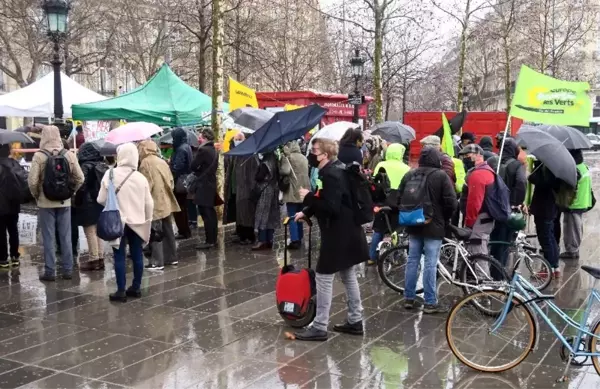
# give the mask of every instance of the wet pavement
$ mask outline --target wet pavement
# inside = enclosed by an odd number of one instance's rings
[[[546,325],[542,325],[538,346],[522,364],[510,371],[499,374],[481,374],[467,368],[452,356],[445,339],[445,315],[430,316],[405,311],[402,306],[402,296],[388,289],[378,278],[376,269],[361,267],[357,269],[364,308],[365,335],[360,337],[330,333],[329,341],[322,343],[285,340],[286,327],[276,311],[274,294],[275,280],[283,255],[281,242],[273,252],[255,253],[229,243],[222,243],[219,249],[205,253],[195,252],[192,241],[181,242],[178,253],[179,266],[166,268],[163,274],[144,272],[143,298],[121,304],[108,302],[107,294],[116,290],[112,263],[101,273],[81,273],[73,279],[43,284],[37,278],[42,266],[35,215],[22,217],[23,261],[20,269],[0,272],[0,388],[208,388],[212,389],[247,388],[265,389],[292,388],[459,388],[463,389],[512,388],[600,388],[600,380],[592,366],[571,368],[569,383],[554,383],[564,367],[559,355],[559,344]],[[580,317],[585,298],[594,284],[594,279],[578,269],[579,264],[599,265],[599,212],[597,208],[585,216],[584,243],[580,262],[561,262],[563,276],[544,293],[556,293],[556,303],[574,317]],[[343,285],[336,279],[332,312],[332,324],[345,320],[345,298]],[[587,155],[595,182],[596,192],[600,194],[600,154]],[[291,261],[300,264],[305,263],[307,251],[291,253]],[[442,297],[446,302],[460,295],[459,290]],[[593,311],[600,314],[600,306]]]

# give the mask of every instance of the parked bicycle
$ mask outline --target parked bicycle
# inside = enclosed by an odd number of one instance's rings
[[[517,271],[529,277],[530,282],[537,290],[541,291],[548,287],[551,283],[553,278],[551,265],[542,255],[538,254],[538,250],[529,241],[529,239],[538,237],[535,235],[528,235],[523,231],[519,231],[514,242],[498,241],[490,241],[488,246],[501,245],[509,246],[509,260],[506,266],[513,265],[507,270],[512,280]]]
[[[596,318],[591,326],[586,326],[594,302],[600,302],[600,292],[594,288],[589,295],[587,305],[579,322],[572,318],[553,302],[555,295],[543,295],[536,288],[517,272],[513,277],[509,287],[504,290],[480,290],[461,299],[450,311],[446,325],[446,334],[448,345],[455,356],[464,364],[476,370],[484,372],[502,372],[513,368],[521,363],[536,346],[539,334],[539,327],[534,312],[547,324],[558,340],[562,343],[561,356],[566,359],[567,365],[559,381],[566,381],[569,366],[583,364],[589,358],[600,376],[600,318]],[[575,337],[564,337],[564,323],[556,325],[541,306],[541,302],[569,326],[576,330]],[[488,305],[499,307],[498,314],[489,314],[478,309],[482,301],[486,301]],[[589,266],[580,267],[596,279],[600,279],[600,269]]]
[[[470,254],[467,250],[464,242],[470,238],[471,230],[450,225],[450,230],[455,239],[444,238],[444,246],[447,257],[441,258],[437,265],[438,277],[447,283],[461,287],[465,295],[482,287],[491,288],[499,288],[505,286],[509,280],[509,276],[499,262],[493,258],[482,254]],[[397,246],[383,253],[378,263],[378,271],[381,278],[386,285],[397,292],[404,293],[404,287],[405,267],[407,263],[407,246]],[[421,272],[417,284],[417,294],[423,293],[422,273]],[[481,309],[487,309],[484,304]]]

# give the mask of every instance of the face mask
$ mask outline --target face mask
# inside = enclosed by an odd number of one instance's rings
[[[261,153],[258,154],[258,159],[262,161],[264,157],[265,156]]]
[[[463,163],[466,169],[469,170],[475,167],[475,162],[469,157],[463,159]]]
[[[320,161],[318,160],[318,156],[312,153],[309,153],[308,158],[307,156],[309,166],[314,168],[318,168]]]
[[[243,142],[240,140],[234,140],[234,146],[237,146]]]

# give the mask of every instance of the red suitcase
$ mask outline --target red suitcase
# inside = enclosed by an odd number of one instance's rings
[[[311,267],[312,243],[312,224],[309,220],[305,222],[309,225],[308,241],[309,239],[308,267],[300,269],[292,264],[288,264],[287,255],[287,249],[284,250],[284,265],[281,270],[276,283],[276,300],[279,313],[286,323],[288,325],[295,328],[301,328],[306,326],[312,322],[316,315],[316,289],[315,274]],[[284,239],[286,246],[290,219],[289,217],[284,220]]]

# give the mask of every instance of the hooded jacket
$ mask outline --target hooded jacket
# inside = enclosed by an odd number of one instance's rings
[[[410,167],[402,161],[406,150],[405,146],[398,144],[392,144],[387,147],[385,154],[385,161],[380,162],[376,167],[374,171],[374,177],[382,169],[384,169],[390,181],[391,190],[397,190],[403,177],[410,169]]]
[[[43,152],[36,152],[32,160],[28,178],[28,183],[31,193],[35,199],[39,208],[58,208],[71,206],[71,200],[58,201],[54,201],[47,199],[43,192],[42,186],[43,182],[45,169],[48,158]],[[40,149],[45,150],[51,153],[57,153],[64,149],[59,130],[56,126],[43,126],[40,144]],[[84,176],[80,166],[74,153],[68,150],[65,155],[70,165],[70,173],[71,177],[70,182],[75,192],[80,188],[84,181]]]
[[[301,152],[300,147],[297,141],[292,141],[283,147],[283,155],[281,159],[279,172],[281,176],[285,176],[289,177],[290,185],[288,190],[283,193],[283,203],[302,203],[302,199],[299,194],[300,188],[310,189],[309,175],[308,170],[308,162],[306,157]]]
[[[171,157],[171,166],[170,166],[175,182],[179,176],[185,175],[191,173],[192,153],[191,147],[188,143],[188,136],[186,131],[181,128],[176,128],[173,132],[173,149],[174,151]]]
[[[123,224],[128,226],[132,230],[147,244],[149,241],[151,224],[153,215],[154,204],[147,179],[141,173],[137,171],[139,156],[136,146],[131,143],[126,143],[121,145],[117,149],[117,167],[113,168],[113,182],[116,189],[123,184],[117,196],[120,213]],[[104,176],[97,201],[102,205],[106,204],[108,192],[108,186],[110,170]],[[125,181],[126,177],[133,171],[132,175]]]
[[[138,148],[140,161],[139,172],[142,173],[147,180],[154,205],[152,220],[158,220],[163,219],[175,212],[180,212],[180,208],[174,195],[174,179],[167,163],[161,158],[157,144],[151,140],[146,140],[139,143]]]
[[[479,142],[479,146],[483,149],[484,153],[483,152],[484,160],[486,161],[490,158],[496,156],[496,153],[494,153],[493,148],[493,140],[492,138],[488,136],[483,136]]]
[[[518,206],[524,203],[527,189],[527,179],[525,166],[519,160],[520,149],[514,138],[506,138],[501,158],[500,159],[501,166],[499,175],[504,181],[510,191],[510,202],[511,206]],[[494,156],[487,161],[491,168],[496,172],[498,165],[498,156]]]
[[[95,225],[103,208],[97,201],[98,191],[101,185],[101,181],[108,168],[98,148],[90,142],[80,145],[77,156],[80,165],[84,176],[84,183],[75,195],[74,206],[76,209],[76,216],[77,224],[85,227]]]
[[[419,162],[419,167],[406,174],[402,180],[399,190],[400,197],[402,196],[406,183],[415,174],[425,174],[430,173],[427,179],[427,189],[430,201],[432,205],[433,213],[431,222],[426,225],[406,228],[409,234],[428,238],[442,239],[445,235],[445,228],[457,208],[458,204],[453,184],[448,176],[441,168],[441,161],[442,157],[441,152],[433,148],[426,148],[421,151]]]

